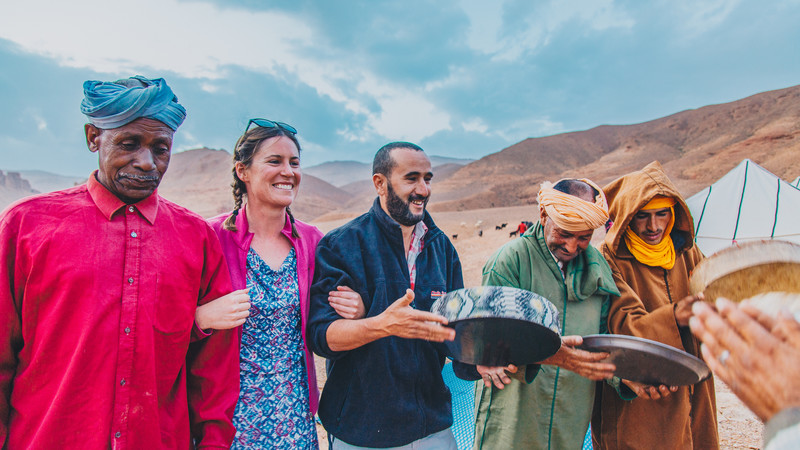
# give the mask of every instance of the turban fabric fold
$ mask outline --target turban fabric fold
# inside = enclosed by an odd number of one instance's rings
[[[571,232],[577,232],[595,229],[605,225],[609,218],[607,202],[602,189],[588,179],[579,179],[599,192],[592,203],[573,195],[562,192],[552,188],[553,184],[548,182],[543,183],[538,195],[539,205],[560,229]]]
[[[163,78],[149,79],[139,75],[128,79],[114,82],[86,81],[83,86],[85,96],[81,103],[81,112],[87,116],[92,124],[101,129],[113,129],[127,124],[139,118],[150,118],[160,121],[175,131],[182,123],[186,116],[186,111]]]

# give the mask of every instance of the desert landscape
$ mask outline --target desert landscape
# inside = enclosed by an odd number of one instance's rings
[[[762,93],[730,103],[709,106],[634,125],[604,125],[588,130],[527,139],[501,150],[487,149],[487,156],[474,160],[431,156],[434,175],[429,209],[438,225],[449,235],[461,256],[466,286],[480,285],[481,267],[491,254],[510,239],[509,234],[522,221],[535,221],[537,217],[536,196],[540,183],[566,177],[590,178],[601,185],[657,159],[684,195],[688,197],[713,183],[747,157],[786,181],[794,180],[800,172],[800,85],[789,88]],[[292,208],[297,218],[313,224],[327,232],[366,211],[375,197],[368,162],[334,161],[304,169],[300,193]],[[174,154],[168,171],[158,191],[161,195],[207,218],[232,208],[230,188],[232,163],[230,152],[220,149],[199,148]],[[718,381],[717,394],[720,437],[724,448],[760,448],[763,425]],[[72,186],[82,179],[30,171],[25,173],[0,171],[0,209],[16,200],[37,193]],[[320,384],[324,383],[324,370],[319,370]]]

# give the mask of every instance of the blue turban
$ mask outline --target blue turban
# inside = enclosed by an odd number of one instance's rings
[[[127,124],[139,118],[150,118],[160,121],[175,131],[182,123],[186,116],[186,109],[178,103],[178,99],[163,78],[151,79],[138,75],[130,78],[113,82],[85,81],[83,87],[85,96],[81,103],[81,112],[87,116],[92,124],[101,129],[113,129]]]

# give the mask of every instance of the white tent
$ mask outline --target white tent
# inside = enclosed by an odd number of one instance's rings
[[[765,239],[778,239],[790,241],[800,244],[800,190],[748,159],[746,159],[710,186],[686,200],[694,220],[696,242],[701,251],[707,256],[734,243]]]
[[[792,186],[797,188],[800,189],[800,176],[798,176],[791,184]]]

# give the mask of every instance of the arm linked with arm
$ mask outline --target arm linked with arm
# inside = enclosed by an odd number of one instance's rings
[[[22,283],[16,265],[16,244],[15,233],[12,228],[7,217],[0,217],[0,259],[3,263],[0,279],[0,448],[6,448],[9,431],[10,396],[18,362],[17,356],[22,346],[21,321],[20,313],[22,293],[20,287]]]
[[[377,315],[355,320],[342,319],[328,300],[328,293],[338,286],[348,286],[357,291],[353,281],[346,270],[347,264],[338,256],[347,250],[336,251],[330,246],[326,236],[317,247],[315,276],[311,291],[311,301],[308,330],[308,339],[314,352],[328,358],[335,358],[346,352],[387,336],[395,336],[412,339],[423,339],[438,342],[453,338],[454,330],[440,326],[446,323],[446,319],[433,313],[417,310],[409,306],[414,297],[413,291],[407,290],[406,294]],[[364,299],[365,307],[373,299]]]
[[[229,448],[235,435],[235,430],[232,420],[239,393],[239,354],[238,331],[234,329],[216,331],[205,339],[190,343],[187,358],[187,391],[192,433],[197,448]],[[206,239],[206,257],[201,282],[201,291],[198,305],[219,297],[231,291],[231,286],[229,272],[216,237],[209,227]]]

